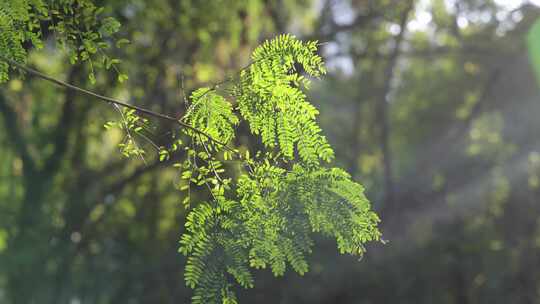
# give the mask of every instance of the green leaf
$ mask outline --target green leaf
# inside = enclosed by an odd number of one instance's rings
[[[121,47],[130,43],[131,42],[127,39],[123,38],[118,40],[117,39],[116,46],[117,48],[121,48]]]
[[[118,80],[121,84],[122,83],[126,80],[128,79],[128,75],[121,73],[118,76]]]
[[[95,84],[96,82],[95,74],[92,71],[88,76],[89,80],[91,84]]]

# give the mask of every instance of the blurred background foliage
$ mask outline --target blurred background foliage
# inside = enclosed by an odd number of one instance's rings
[[[123,24],[116,38],[128,38],[132,43],[113,51],[112,57],[122,59],[120,69],[130,77],[123,83],[116,82],[116,74],[98,70],[95,85],[88,80],[89,64],[71,66],[66,53],[49,45],[42,50],[30,53],[30,65],[83,87],[176,117],[184,113],[183,97],[200,86],[221,81],[248,63],[249,54],[258,43],[279,33],[291,32],[303,39],[318,39],[330,73],[315,84],[310,96],[321,110],[320,120],[337,153],[337,162],[368,188],[368,195],[382,219],[382,233],[388,244],[372,246],[362,261],[338,254],[332,242],[321,238],[311,259],[311,271],[303,277],[291,273],[278,280],[265,272],[260,272],[256,289],[239,291],[242,303],[540,303],[540,94],[527,50],[527,33],[540,14],[539,1],[501,0],[300,0],[214,0],[96,1],[105,8],[104,14],[118,19]],[[0,303],[187,303],[191,293],[184,285],[182,273],[185,260],[177,251],[179,237],[183,230],[182,195],[174,186],[178,173],[157,160],[157,153],[147,155],[147,165],[139,159],[124,160],[116,147],[123,134],[103,129],[104,122],[118,118],[114,109],[31,77],[14,77],[0,88]],[[160,146],[171,142],[170,125],[152,119],[152,139]],[[244,138],[243,145],[258,145]]]

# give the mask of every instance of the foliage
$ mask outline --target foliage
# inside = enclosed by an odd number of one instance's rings
[[[336,238],[340,252],[356,255],[364,253],[363,243],[380,239],[376,226],[378,218],[370,209],[368,201],[362,194],[363,190],[361,186],[351,181],[349,175],[338,169],[329,169],[307,170],[296,164],[290,172],[266,163],[259,165],[252,176],[244,175],[239,178],[236,196],[237,202],[220,196],[215,204],[203,203],[190,212],[186,223],[187,233],[182,237],[180,252],[189,256],[186,268],[186,283],[196,291],[192,303],[224,303],[235,302],[228,277],[232,277],[244,288],[253,287],[254,283],[249,267],[260,268],[269,267],[275,276],[283,276],[288,263],[297,273],[302,275],[307,272],[309,267],[305,257],[312,251],[313,241],[311,237],[312,232],[319,232]]]
[[[386,96],[388,121],[380,119],[378,112],[386,82],[389,63],[405,1],[217,0],[122,0],[93,2],[104,7],[101,17],[113,17],[123,24],[116,36],[128,38],[132,43],[103,52],[113,58],[122,58],[121,70],[129,72],[130,82],[118,83],[114,74],[96,69],[97,86],[92,86],[88,77],[90,62],[70,66],[68,53],[55,48],[57,33],[44,31],[40,51],[24,42],[28,65],[47,74],[157,112],[182,118],[184,91],[189,106],[194,104],[193,94],[201,87],[230,104],[238,123],[228,123],[226,113],[218,130],[234,130],[228,149],[188,130],[177,131],[173,123],[141,115],[131,133],[147,164],[135,153],[127,160],[115,147],[128,139],[121,113],[107,105],[97,105],[94,98],[74,93],[29,76],[26,81],[14,73],[0,87],[0,303],[188,303],[193,291],[182,283],[186,258],[177,253],[179,233],[183,233],[186,214],[204,203],[217,210],[210,189],[223,188],[223,197],[239,206],[238,185],[242,173],[259,182],[250,172],[265,166],[286,170],[274,174],[286,180],[298,166],[309,167],[298,155],[298,142],[293,145],[295,160],[284,157],[276,134],[273,148],[264,146],[261,133],[253,137],[247,119],[241,115],[235,88],[240,89],[240,71],[250,74],[249,55],[261,40],[292,30],[303,39],[317,39],[328,70],[322,81],[312,81],[310,90],[296,84],[321,113],[316,118],[335,151],[335,166],[346,168],[353,178],[361,181],[383,221],[382,228],[391,245],[367,249],[369,254],[360,264],[355,257],[337,255],[335,238],[310,232],[313,253],[303,252],[310,271],[300,277],[286,259],[284,276],[274,279],[270,262],[263,271],[244,263],[256,287],[243,292],[232,273],[216,271],[236,293],[241,303],[394,303],[398,298],[400,303],[531,303],[538,299],[540,243],[539,201],[540,160],[538,134],[540,130],[538,90],[531,68],[536,53],[532,48],[527,59],[525,39],[540,11],[531,1],[416,1]],[[395,208],[386,208],[381,130],[388,125],[388,149],[392,158]],[[103,121],[117,120],[111,131],[103,132]],[[316,21],[308,31],[298,29],[312,18]],[[220,217],[241,221],[235,216],[220,211]],[[92,57],[94,68],[100,64],[99,52]],[[294,64],[298,74],[305,75],[302,65]],[[498,69],[500,76],[495,82],[490,75]],[[287,212],[277,209],[274,219]]]
[[[186,223],[187,232],[182,236],[180,251],[188,257],[185,272],[186,284],[195,289],[192,303],[237,303],[232,287],[232,279],[245,288],[254,287],[254,280],[249,268],[270,268],[275,276],[284,275],[288,263],[299,275],[308,272],[307,256],[313,247],[312,233],[318,232],[335,238],[341,253],[362,255],[365,249],[363,244],[381,238],[377,229],[378,217],[372,211],[360,185],[353,182],[343,170],[324,168],[321,162],[331,162],[334,153],[316,122],[318,110],[309,103],[304,92],[309,86],[309,80],[301,75],[300,68],[310,77],[319,77],[325,73],[322,58],[316,54],[317,42],[302,42],[290,35],[282,35],[261,45],[253,52],[252,62],[226,90],[219,92],[217,86],[195,90],[191,95],[191,102],[180,124],[191,128],[183,128],[182,133],[190,139],[185,143],[179,138],[170,149],[158,148],[160,161],[168,160],[171,154],[182,148],[188,154],[183,162],[174,165],[182,170],[181,176],[185,183],[179,187],[187,190],[185,204],[189,207],[191,185],[208,188],[210,201],[197,203],[195,208],[188,213]],[[48,24],[47,31],[51,30],[60,36],[59,43],[68,47],[70,62],[89,61],[91,69],[89,80],[94,84],[95,78],[91,57],[99,52],[105,67],[113,66],[119,60],[109,58],[103,51],[109,46],[105,39],[118,31],[120,24],[112,18],[99,18],[101,10],[88,1],[55,1],[47,5],[40,1],[20,1],[10,4],[3,4],[0,8],[3,33],[0,49],[9,51],[6,57],[24,64],[27,54],[23,45],[28,41],[37,48],[42,48],[42,23]],[[147,119],[138,116],[135,110],[122,110],[115,106],[121,117],[121,121],[105,123],[106,129],[117,128],[126,133],[119,146],[123,155],[144,157],[145,152],[136,141],[140,136],[156,146],[144,133],[149,127]],[[260,135],[265,150],[256,151],[256,159],[251,158],[248,151],[243,154],[227,145],[237,138],[236,127],[241,123],[246,123],[253,135]],[[228,159],[242,162],[246,168],[238,175],[232,174],[223,161]],[[7,66],[3,65],[2,80],[7,80]]]
[[[208,88],[202,88],[193,92],[191,96],[192,104],[183,118],[184,121],[195,128],[204,132],[216,139],[222,142],[228,142],[234,138],[234,126],[240,122],[237,117],[233,112],[232,105],[223,97],[219,95],[214,91]],[[191,137],[197,136],[188,130]],[[205,137],[199,139],[206,141],[209,139]]]
[[[145,150],[139,147],[136,140],[135,135],[138,135],[146,138],[142,131],[146,128],[148,128],[148,120],[137,115],[136,114],[134,109],[121,109],[115,106],[121,117],[120,122],[110,121],[104,125],[105,129],[116,128],[120,129],[126,134],[118,145],[122,154],[126,157],[137,156],[141,157],[144,161],[143,153],[144,155]]]
[[[317,48],[315,40],[304,44],[288,35],[282,35],[271,41],[266,42],[255,50],[252,57],[253,62],[248,69],[241,72],[239,84],[235,89],[235,95],[238,99],[238,107],[241,114],[249,123],[252,134],[261,134],[262,141],[267,148],[274,148],[279,142],[279,151],[288,159],[293,159],[295,145],[302,160],[307,163],[317,163],[319,158],[325,161],[330,161],[333,157],[333,152],[315,121],[318,110],[308,102],[300,86],[309,86],[309,80],[300,75],[296,70],[295,64],[299,64],[310,76],[317,77],[325,73],[321,58],[314,54]]]
[[[89,76],[90,82],[95,82],[94,64],[93,60],[98,60],[97,64],[107,69],[113,67],[118,73],[118,80],[123,81],[128,77],[118,72],[116,66],[120,61],[115,58],[111,58],[105,51],[110,48],[111,38],[120,29],[120,23],[112,17],[102,18],[103,9],[95,5],[93,1],[87,0],[57,0],[53,1],[35,0],[16,0],[12,1],[1,1],[0,6],[0,54],[19,63],[25,63],[29,46],[39,49],[43,48],[46,36],[51,34],[55,35],[55,41],[63,50],[67,51],[70,62],[73,64],[79,61],[89,63],[91,70]],[[3,60],[0,64],[0,83],[8,80],[8,65]],[[127,41],[121,39],[116,41],[117,47]]]
[[[189,206],[190,185],[206,187],[211,195],[211,201],[198,203],[187,215],[186,232],[182,237],[180,251],[188,257],[185,273],[186,284],[194,290],[193,303],[237,303],[230,280],[234,279],[242,288],[254,287],[254,280],[249,268],[271,268],[273,275],[282,276],[288,264],[299,274],[307,273],[309,267],[306,258],[313,246],[312,233],[317,232],[336,238],[340,253],[363,255],[364,243],[381,239],[377,229],[378,217],[371,211],[362,186],[352,181],[347,173],[337,168],[328,169],[320,165],[333,159],[333,152],[315,121],[318,111],[308,101],[302,89],[308,87],[310,81],[297,71],[301,67],[309,77],[318,77],[325,73],[321,57],[316,54],[317,42],[302,42],[290,35],[282,35],[264,43],[253,52],[252,63],[240,73],[239,80],[220,95],[216,88],[202,88],[192,92],[190,105],[181,121],[195,129],[183,129],[183,133],[189,137],[191,144],[177,141],[170,151],[161,148],[160,157],[163,161],[182,146],[188,152],[185,161],[174,165],[182,170],[181,177],[185,182],[179,189],[187,190],[185,204]],[[256,151],[257,160],[225,145],[236,138],[235,126],[244,121],[248,124],[252,134],[259,135],[267,151]],[[246,170],[233,181],[218,153],[226,159],[237,159],[245,164]],[[143,128],[135,124],[134,111],[130,109],[127,116],[128,123],[121,124],[128,135]],[[139,148],[121,143],[125,156],[140,154]]]
[[[324,73],[323,61],[316,53],[316,42],[303,43],[290,35],[282,35],[257,47],[252,56],[253,62],[241,72],[239,82],[233,84],[226,99],[213,88],[198,89],[191,96],[191,104],[182,120],[220,141],[227,143],[235,138],[234,126],[245,120],[253,134],[259,135],[267,151],[257,151],[258,159],[251,159],[248,152],[244,156],[236,150],[227,151],[225,147],[192,130],[183,130],[191,138],[192,146],[186,145],[189,157],[177,167],[183,168],[182,177],[189,183],[208,187],[212,201],[200,203],[187,215],[186,231],[182,238],[180,251],[188,257],[185,273],[186,284],[195,289],[192,303],[235,303],[236,299],[231,286],[231,277],[244,288],[254,287],[254,280],[249,268],[270,268],[275,276],[283,275],[288,264],[301,275],[309,270],[305,255],[310,253],[313,242],[311,234],[317,232],[336,238],[340,252],[356,255],[363,255],[365,242],[379,240],[380,234],[377,229],[378,218],[372,211],[360,185],[351,181],[349,175],[338,169],[328,169],[321,166],[321,161],[331,161],[333,152],[315,121],[318,112],[308,101],[299,84],[305,87],[310,82],[296,71],[300,66],[309,76],[316,77]],[[236,158],[245,164],[247,169],[233,183],[230,178],[224,180],[220,174],[227,174],[221,161],[215,157],[216,152],[232,153],[227,158]],[[227,98],[237,101],[234,108]]]

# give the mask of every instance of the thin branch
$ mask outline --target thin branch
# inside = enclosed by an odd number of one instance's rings
[[[124,114],[117,104],[114,105],[114,106],[121,116],[124,127],[124,128],[129,139],[134,145],[136,149],[137,153],[142,160],[145,165],[147,165],[147,163],[143,155],[141,150],[133,136],[131,134],[129,126]]]
[[[103,101],[127,108],[155,117],[174,122],[185,128],[189,129],[199,134],[204,136],[210,140],[221,145],[226,149],[234,152],[235,150],[227,145],[227,144],[216,139],[205,132],[193,127],[190,125],[170,116],[152,111],[144,108],[129,104],[125,102],[110,97],[104,96],[68,83],[54,78],[38,71],[16,62],[15,61],[0,55],[0,60],[4,61],[30,74],[71,90],[73,90],[96,98],[99,100]]]
[[[217,198],[214,193],[211,187],[205,179],[204,183],[207,187],[213,199],[216,203],[218,202]],[[197,153],[194,153],[193,156],[193,165],[196,170],[199,171],[199,175],[200,174],[200,170],[199,167],[197,163]],[[197,151],[195,149],[194,141],[191,142],[192,149],[193,151]],[[189,181],[188,179],[188,183],[191,183],[190,179]]]
[[[141,133],[142,132],[140,132],[135,133],[139,136],[140,136],[144,139],[149,143],[151,144],[153,148],[155,148],[158,153],[160,151],[160,147],[155,143],[147,136]]]
[[[210,159],[211,160],[206,162],[210,165],[210,166],[215,176],[219,181],[220,182],[222,182],[222,180],[220,176],[214,166],[211,159],[212,155],[208,149],[206,143],[203,141],[202,140],[200,136],[199,135],[199,140],[200,140],[203,147],[207,155]]]

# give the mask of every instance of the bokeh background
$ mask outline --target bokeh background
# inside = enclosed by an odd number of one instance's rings
[[[330,73],[315,82],[309,96],[320,109],[320,121],[337,154],[338,165],[348,170],[362,184],[382,220],[381,229],[387,244],[372,244],[362,260],[338,254],[334,241],[320,238],[310,259],[311,271],[302,277],[291,272],[276,280],[268,271],[257,272],[256,288],[239,292],[241,303],[540,303],[540,92],[527,49],[527,33],[540,14],[540,1],[500,0],[211,0],[117,0],[100,2],[106,14],[118,18],[123,25],[118,36],[132,42],[114,53],[130,80],[120,85],[113,74],[97,70],[97,84],[88,82],[89,65],[71,66],[64,52],[51,44],[44,50],[31,54],[29,65],[83,87],[170,115],[183,114],[183,96],[198,87],[223,80],[249,62],[249,54],[261,41],[289,31],[302,39],[318,39]],[[24,80],[16,76],[0,88],[0,303],[188,303],[191,293],[183,281],[184,258],[177,251],[185,213],[182,194],[174,186],[179,173],[150,153],[145,164],[138,158],[125,160],[116,147],[123,134],[104,130],[103,123],[119,116],[113,108],[27,75]],[[151,119],[153,140],[161,146],[170,142],[170,125]]]

